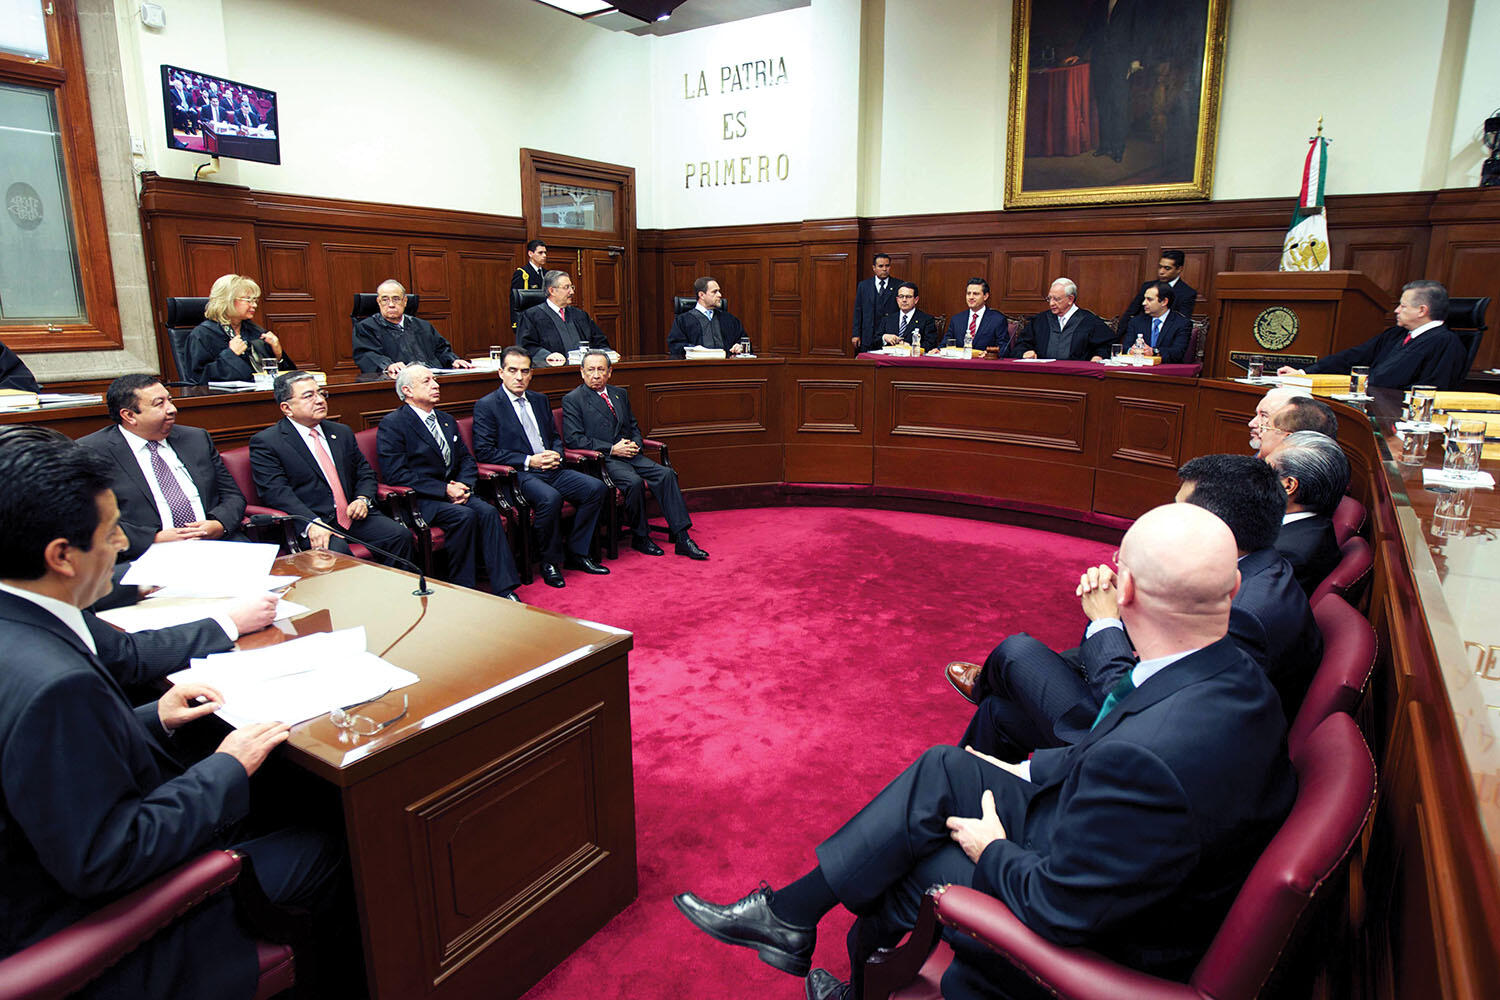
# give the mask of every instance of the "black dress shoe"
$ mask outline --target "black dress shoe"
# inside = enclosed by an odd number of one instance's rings
[[[724,905],[709,904],[690,892],[674,896],[673,902],[684,915],[701,929],[720,941],[756,949],[762,961],[776,968],[797,976],[806,976],[811,969],[811,958],[816,940],[816,928],[795,927],[780,920],[770,909],[771,888],[763,881],[759,888],[735,903]]]
[[[503,599],[517,603],[523,603],[519,597],[513,592],[501,595]]]
[[[565,587],[565,582],[562,574],[554,564],[546,563],[541,563],[539,569],[540,574],[544,583],[551,587],[560,588]]]
[[[805,1000],[853,1000],[851,984],[838,979],[836,976],[821,968],[816,968],[806,977],[804,992]]]
[[[664,555],[664,550],[651,539],[646,536],[635,536],[632,540],[632,548],[639,552],[651,556],[660,556]]]
[[[587,556],[582,556],[569,553],[565,558],[565,565],[569,568],[595,575],[608,575],[611,571]]]
[[[694,560],[705,560],[709,558],[709,554],[698,546],[690,537],[684,534],[675,543],[675,554],[686,556]]]

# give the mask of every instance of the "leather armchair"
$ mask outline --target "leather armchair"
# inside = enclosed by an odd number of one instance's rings
[[[206,319],[205,310],[208,301],[207,297],[172,297],[167,299],[167,314],[165,326],[172,358],[177,371],[178,380],[168,384],[175,386],[188,386],[197,384],[190,380],[190,368],[188,360],[187,343],[192,330]]]
[[[1325,643],[1322,659],[1288,732],[1288,746],[1295,756],[1311,734],[1324,719],[1339,712],[1353,716],[1374,668],[1377,644],[1375,631],[1364,617],[1339,595],[1331,593],[1321,598],[1313,607],[1313,613]]]
[[[351,328],[367,317],[374,315],[379,311],[376,293],[354,293],[350,316],[351,322]],[[408,293],[403,315],[419,316],[420,294]]]
[[[425,573],[433,576],[434,553],[442,548],[446,540],[442,528],[427,524],[413,500],[414,491],[409,487],[389,485],[380,481],[380,469],[378,459],[377,428],[373,427],[355,432],[356,445],[374,473],[377,481],[376,500],[382,511],[411,530],[418,542],[418,554]]]
[[[1326,595],[1332,593],[1343,597],[1352,604],[1359,604],[1357,598],[1372,569],[1373,561],[1371,546],[1361,537],[1353,536],[1340,545],[1341,557],[1340,561],[1324,580],[1315,589],[1309,601],[1315,606]]]
[[[1299,788],[1291,813],[1255,864],[1209,947],[1187,983],[1163,980],[1126,967],[1087,949],[1056,946],[1031,931],[997,898],[960,886],[941,886],[930,889],[907,945],[875,956],[865,967],[865,998],[927,999],[941,996],[937,986],[953,952],[945,945],[934,950],[937,930],[946,927],[998,952],[1055,996],[1080,1000],[1252,1000],[1275,974],[1279,982],[1293,974],[1300,949],[1307,946],[1319,927],[1310,903],[1341,869],[1373,812],[1376,784],[1374,761],[1353,719],[1341,713],[1329,717],[1313,731],[1293,760]],[[926,957],[915,980],[900,981],[911,965],[900,953],[913,947]]]
[[[690,311],[697,306],[697,295],[673,296],[673,312],[674,316]],[[728,297],[721,295],[721,302],[719,308],[731,312]]]
[[[205,853],[164,874],[67,927],[0,961],[0,1000],[35,1000],[66,996],[84,987],[171,923],[207,899],[236,885],[247,866],[244,857],[231,851],[216,850]],[[291,947],[257,940],[258,978],[255,1000],[272,997],[292,987],[295,976]]]
[[[610,559],[618,558],[621,533],[620,525],[624,494],[609,474],[603,462],[604,453],[595,450],[566,448],[565,459],[578,462],[582,471],[601,479],[611,494],[606,516],[606,534],[605,547]],[[663,465],[670,465],[667,445],[663,442],[642,436],[642,448],[657,450],[658,456],[657,461]],[[557,433],[560,439],[564,438],[564,418],[562,408],[554,408],[552,412]],[[664,533],[668,530],[665,525],[652,524],[652,528]],[[649,496],[649,484],[643,487]]]
[[[1450,297],[1447,316],[1444,322],[1462,341],[1467,350],[1468,360],[1465,372],[1472,371],[1484,333],[1487,329],[1484,317],[1492,298],[1486,297]]]
[[[1337,542],[1341,546],[1360,531],[1365,521],[1366,509],[1361,502],[1350,496],[1345,496],[1339,502],[1332,517]]]
[[[300,527],[289,521],[280,522],[277,526],[264,529],[249,526],[249,518],[254,515],[269,515],[285,517],[285,512],[259,504],[258,492],[254,482],[248,446],[220,452],[220,457],[246,500],[247,504],[242,526],[247,533],[258,540],[272,541],[278,544],[283,552],[296,552],[300,547]]]
[[[512,537],[513,551],[522,583],[530,583],[533,579],[531,564],[531,509],[519,489],[516,471],[512,466],[481,462],[475,458],[478,475],[475,491],[481,499],[495,507],[506,521]],[[457,420],[460,436],[472,456],[474,452],[473,437],[473,416],[467,416]]]

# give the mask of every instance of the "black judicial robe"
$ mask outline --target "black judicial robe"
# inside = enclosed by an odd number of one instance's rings
[[[1415,384],[1434,385],[1439,389],[1454,389],[1461,383],[1467,371],[1468,353],[1459,337],[1443,324],[1429,329],[1408,343],[1402,344],[1409,331],[1395,325],[1365,343],[1325,357],[1306,369],[1308,373],[1348,373],[1353,366],[1370,366],[1369,385],[1403,389]]]

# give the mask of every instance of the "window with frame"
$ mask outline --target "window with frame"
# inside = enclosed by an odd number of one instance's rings
[[[71,0],[0,0],[0,200],[0,339],[13,349],[33,352],[119,347],[122,342],[76,11]]]

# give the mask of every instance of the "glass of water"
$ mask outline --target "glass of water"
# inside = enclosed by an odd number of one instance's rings
[[[1452,418],[1449,422],[1445,444],[1443,466],[1446,472],[1464,478],[1477,478],[1487,424],[1483,419]]]
[[[1367,366],[1353,366],[1351,370],[1351,376],[1350,393],[1357,396],[1367,396],[1368,382],[1370,368]]]
[[[1111,362],[1118,363],[1122,358],[1124,351],[1123,345],[1119,342],[1111,343],[1110,358]]]
[[[504,350],[503,345],[490,345],[488,349],[488,356],[491,361],[500,361]]]
[[[1246,371],[1248,379],[1255,381],[1261,380],[1264,374],[1265,358],[1257,356],[1248,359]]]
[[[1467,532],[1471,511],[1473,489],[1454,489],[1445,487],[1437,495],[1438,499],[1434,509],[1432,528],[1433,533],[1440,537],[1463,537]]]
[[[1431,422],[1434,405],[1437,391],[1435,386],[1427,385],[1413,385],[1412,389],[1411,404],[1411,419],[1416,422],[1427,424]]]
[[[274,354],[271,354],[260,358],[260,366],[263,373],[268,377],[274,377],[277,373],[280,361]]]
[[[1405,430],[1401,435],[1402,448],[1399,463],[1405,465],[1422,465],[1426,457],[1429,439],[1429,433],[1425,430]]]

